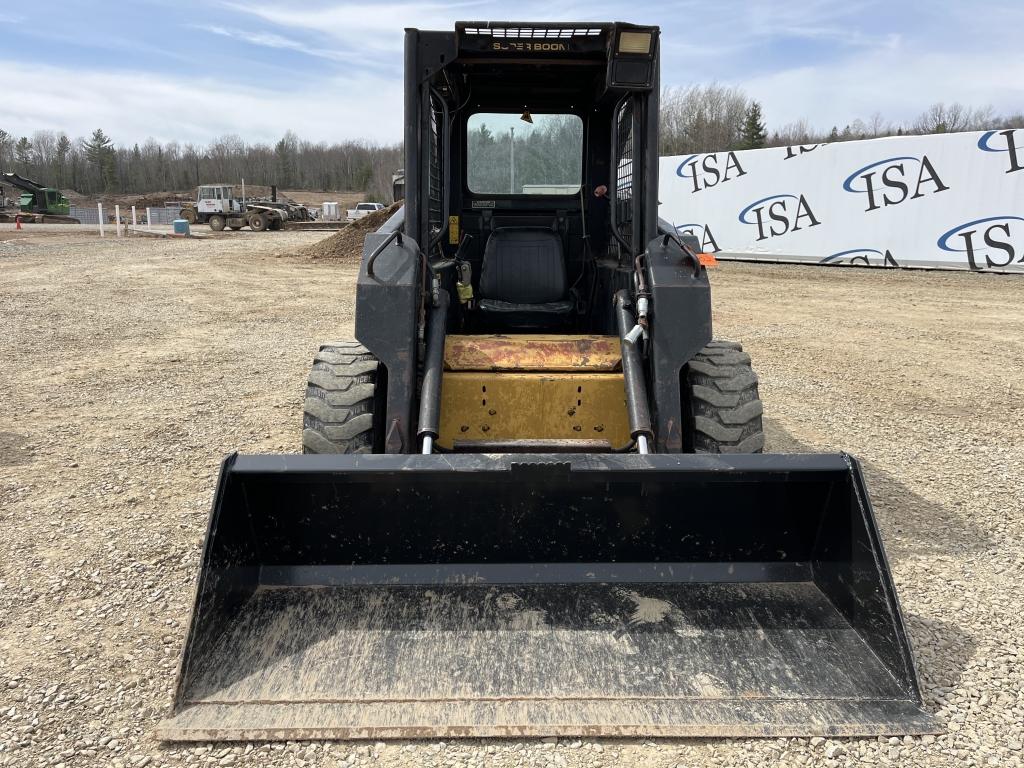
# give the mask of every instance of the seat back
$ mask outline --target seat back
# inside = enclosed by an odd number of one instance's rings
[[[567,276],[560,236],[550,229],[532,228],[499,228],[492,232],[485,245],[479,286],[481,297],[519,304],[540,304],[562,300],[567,294]]]

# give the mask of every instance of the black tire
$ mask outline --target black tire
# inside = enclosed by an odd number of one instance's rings
[[[209,226],[212,231],[221,232],[225,227],[225,218],[220,215],[211,215],[209,218]]]
[[[185,208],[180,211],[180,216],[187,221],[190,225],[194,225],[197,220],[197,215],[195,209],[191,208]]]
[[[274,218],[269,220],[269,229],[273,231],[277,231],[282,229],[283,221],[279,218]]]
[[[341,341],[322,345],[314,360],[307,384],[303,422],[302,445],[303,453],[312,454],[345,453],[373,453],[376,449],[375,413],[381,412],[378,382],[378,360],[356,341]]]
[[[249,218],[249,225],[252,230],[258,232],[265,231],[269,225],[269,218],[264,214],[252,214]]]
[[[717,341],[711,342],[688,363],[684,376],[683,407],[688,416],[687,450],[696,453],[761,453],[764,447],[764,436],[762,420],[763,409],[758,392],[758,379],[752,368],[750,357],[737,342]]]

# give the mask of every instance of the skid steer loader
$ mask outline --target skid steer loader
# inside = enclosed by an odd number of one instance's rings
[[[357,284],[356,340],[322,345],[308,380],[302,455],[231,456],[223,462],[171,715],[158,734],[172,740],[379,738],[487,736],[738,736],[910,734],[934,731],[934,719],[923,710],[910,644],[860,468],[850,455],[762,455],[761,404],[749,357],[738,344],[712,340],[709,279],[703,254],[657,218],[659,29],[634,25],[465,22],[450,31],[405,31],[405,205],[378,231],[367,236]]]

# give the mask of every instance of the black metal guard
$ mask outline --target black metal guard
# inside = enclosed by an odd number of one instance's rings
[[[665,232],[663,238],[662,248],[667,248],[669,242],[675,242],[682,252],[685,259],[690,262],[693,268],[695,277],[699,276],[702,266],[698,254],[695,252],[677,236],[670,232]]]
[[[392,242],[397,240],[399,246],[403,246],[403,238],[401,230],[397,229],[390,233],[388,237],[377,246],[368,259],[366,268],[368,277],[375,277],[373,269],[373,265],[376,259]]]

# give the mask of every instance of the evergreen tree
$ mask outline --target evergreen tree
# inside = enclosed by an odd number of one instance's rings
[[[115,167],[115,152],[112,140],[98,127],[92,134],[89,140],[83,142],[83,148],[87,161],[94,166],[103,189],[107,192],[111,191],[113,187]]]
[[[0,171],[10,160],[13,144],[13,137],[5,131],[0,128]]]
[[[57,185],[63,187],[67,185],[67,166],[69,154],[73,148],[69,139],[66,135],[61,134],[56,144],[57,180]]]
[[[28,166],[32,163],[33,157],[32,150],[33,146],[26,136],[22,136],[14,146],[15,161],[20,164],[22,172],[27,172]]]
[[[761,105],[756,101],[752,101],[747,109],[741,133],[741,149],[755,149],[765,147],[767,139],[767,135],[763,121]]]
[[[840,137],[839,132],[837,126],[833,126],[829,134],[828,139],[829,142],[834,142],[838,141]]]
[[[86,154],[88,161],[96,165],[100,165],[105,158],[113,154],[113,145],[112,141],[101,129],[97,128],[92,134],[89,140],[83,142],[83,148]]]
[[[292,186],[296,181],[296,156],[298,152],[298,138],[293,131],[288,130],[280,141],[275,145],[274,152],[276,157],[277,175],[277,183],[281,186]]]

